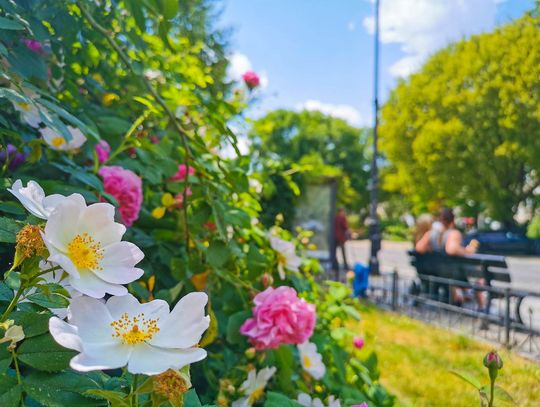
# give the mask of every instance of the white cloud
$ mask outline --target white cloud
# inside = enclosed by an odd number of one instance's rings
[[[400,44],[405,56],[389,68],[393,76],[406,76],[418,69],[428,56],[435,51],[453,41],[458,40],[465,36],[491,29],[495,23],[497,5],[502,0],[386,0],[381,2],[380,17],[380,33],[382,42]],[[372,34],[374,30],[374,20],[372,16],[364,19],[363,23],[366,30]]]
[[[297,110],[319,111],[322,113],[345,120],[350,124],[354,126],[360,126],[365,123],[359,111],[352,106],[343,104],[330,104],[315,100],[308,100],[303,103],[296,105]]]
[[[347,24],[347,29],[350,31],[355,31],[356,29],[356,22],[354,21],[349,21]]]
[[[228,70],[227,74],[229,78],[235,81],[242,81],[242,76],[246,71],[254,70],[251,62],[249,58],[244,54],[237,52],[235,52],[229,56],[229,63]],[[260,87],[264,89],[264,88],[268,87],[269,81],[268,75],[266,71],[262,70],[259,72],[255,70],[258,74],[260,79]]]

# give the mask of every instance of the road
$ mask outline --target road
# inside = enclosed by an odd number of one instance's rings
[[[512,280],[512,287],[526,290],[540,292],[540,257],[532,256],[508,256],[507,261]],[[412,277],[416,274],[415,270],[409,263],[407,251],[411,249],[411,244],[407,242],[401,242],[383,241],[381,251],[379,257],[381,271],[393,271],[395,268],[402,277]],[[351,265],[355,262],[368,263],[370,245],[368,240],[360,240],[358,241],[349,241],[346,248],[348,261]]]

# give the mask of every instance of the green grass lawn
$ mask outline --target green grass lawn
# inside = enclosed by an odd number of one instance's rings
[[[459,369],[480,378],[483,384],[488,382],[487,370],[482,363],[483,356],[494,347],[464,336],[431,326],[404,316],[382,311],[372,307],[361,306],[362,315],[361,330],[366,339],[365,352],[373,350],[377,352],[381,374],[381,382],[399,398],[398,406],[439,407],[449,406],[464,407],[480,405],[476,390],[449,372],[450,369]],[[504,366],[500,373],[497,383],[512,395],[516,406],[522,407],[533,406],[540,406],[540,365],[529,361],[511,352],[501,349],[500,354],[504,362]]]

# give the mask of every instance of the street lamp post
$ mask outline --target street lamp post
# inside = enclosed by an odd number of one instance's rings
[[[379,103],[378,99],[379,87],[379,0],[375,0],[374,21],[375,25],[374,36],[374,115],[373,138],[373,154],[371,164],[370,197],[370,209],[369,230],[371,246],[369,265],[371,274],[379,274],[379,268],[378,253],[380,249],[381,241],[379,223],[377,214],[378,198],[378,190],[379,186],[377,161],[378,155],[378,121]]]

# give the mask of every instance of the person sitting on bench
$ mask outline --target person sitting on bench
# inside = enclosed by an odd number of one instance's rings
[[[417,242],[415,248],[418,253],[436,252],[443,253],[450,256],[463,256],[475,253],[478,247],[478,242],[474,240],[466,247],[462,247],[462,234],[455,226],[454,214],[452,209],[448,208],[442,208],[439,218],[442,228],[433,228],[425,233],[423,237]],[[463,289],[453,286],[450,289],[452,299],[455,304],[462,305],[464,301]],[[476,296],[479,308],[485,310],[486,301],[484,293],[477,291]],[[479,279],[478,284],[484,284],[483,279]]]

